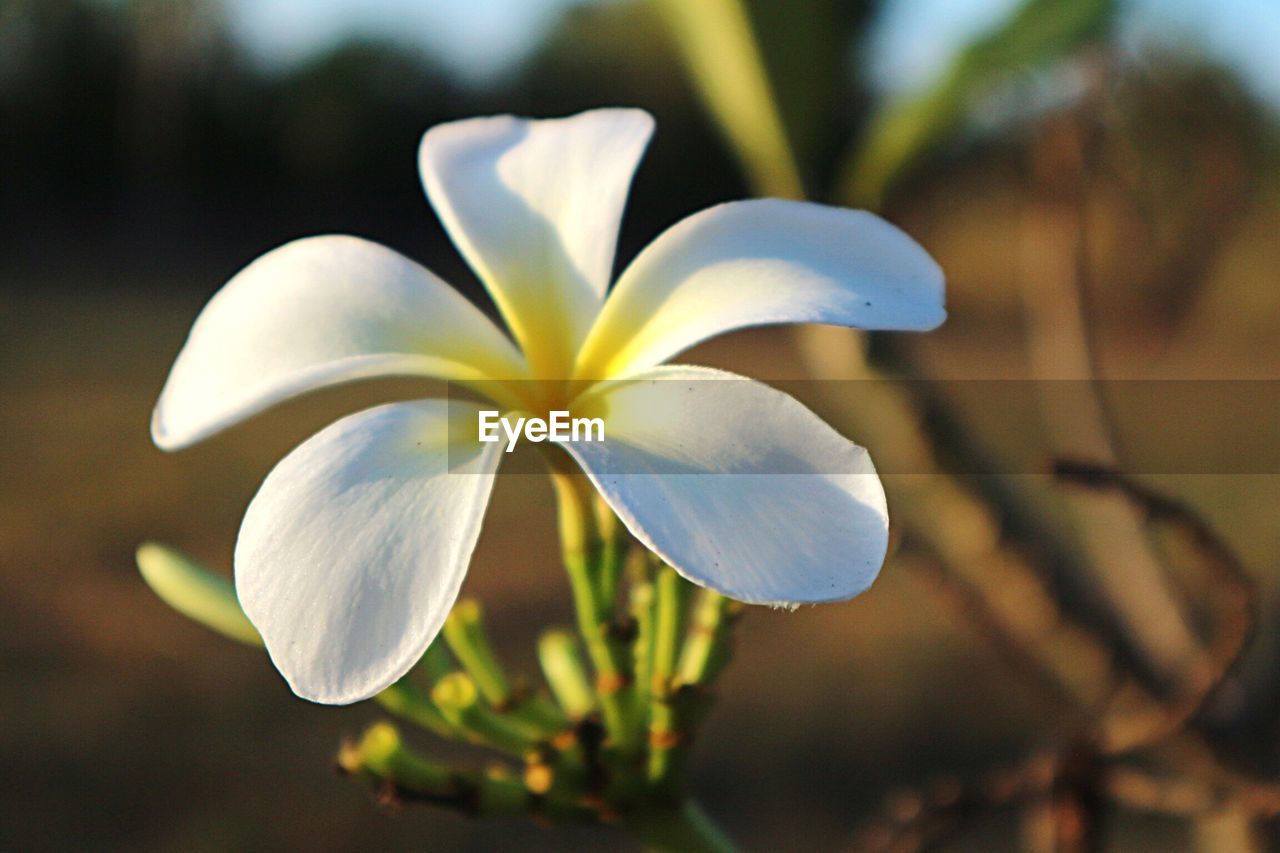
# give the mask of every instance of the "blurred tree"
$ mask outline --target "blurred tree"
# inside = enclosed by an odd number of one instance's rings
[[[78,199],[90,206],[101,204],[115,179],[116,141],[108,129],[113,128],[119,88],[129,57],[121,19],[76,0],[14,0],[1,8],[0,52],[5,58],[0,68],[0,174],[5,189],[0,202],[11,213],[22,210],[37,218],[48,206]]]
[[[190,187],[190,171],[183,161],[190,150],[191,115],[198,76],[213,63],[215,51],[226,44],[220,5],[210,0],[187,0],[177,3],[160,0],[135,0],[125,5],[121,20],[126,29],[128,69],[121,83],[119,116],[117,124],[124,177],[135,205],[163,207],[172,211]],[[157,218],[161,224],[170,220],[169,215]]]
[[[291,181],[325,194],[342,193],[370,200],[407,189],[420,198],[413,181],[418,141],[426,128],[458,112],[458,91],[446,75],[423,54],[383,42],[356,40],[342,44],[306,63],[278,81],[270,95],[269,127],[275,150]]]

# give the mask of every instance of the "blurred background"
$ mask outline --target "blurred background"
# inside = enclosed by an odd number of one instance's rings
[[[774,112],[753,110],[751,85],[733,89],[738,47],[665,2],[532,0],[0,0],[0,681],[0,847],[7,849],[614,849],[626,841],[607,831],[545,831],[521,820],[481,823],[423,807],[385,815],[362,788],[329,771],[338,741],[378,715],[374,707],[324,708],[297,701],[260,652],[231,645],[166,608],[138,578],[132,552],[146,538],[168,542],[227,572],[240,516],[270,465],[317,428],[356,406],[423,392],[415,383],[380,383],[297,400],[186,453],[162,455],[148,441],[149,411],[196,312],[224,281],[261,252],[303,234],[349,231],[415,257],[488,307],[422,196],[414,167],[420,133],[437,122],[500,111],[548,117],[600,105],[639,105],[656,115],[658,132],[635,183],[620,242],[620,264],[677,218],[716,201],[766,193],[876,208],[921,241],[948,271],[950,320],[938,333],[873,341],[873,362],[928,384],[910,398],[926,423],[941,416],[986,456],[1034,435],[1052,449],[1123,459],[1124,434],[1098,440],[1089,419],[1064,437],[1061,426],[1098,400],[1062,391],[1027,411],[965,401],[969,379],[1251,380],[1261,406],[1280,373],[1280,10],[1272,0],[827,0],[745,3]],[[952,548],[908,526],[874,590],[852,602],[789,613],[752,609],[697,756],[696,788],[711,813],[752,850],[849,849],[890,792],[950,773],[967,780],[1067,737],[1078,717],[1061,698],[1018,676],[939,577]],[[1280,536],[1275,422],[1246,400],[1230,439],[1208,428],[1175,438],[1212,451],[1221,465],[1146,472],[1146,481],[1188,503],[1223,534],[1259,585],[1260,631],[1238,671],[1253,729],[1234,748],[1271,773],[1280,730],[1266,727],[1280,682],[1274,612]],[[500,650],[518,671],[534,672],[531,642],[546,621],[572,621],[545,482],[529,476],[501,481],[465,590],[485,602]],[[1178,638],[1144,588],[1048,560],[1047,589],[1154,682],[1178,668]],[[858,379],[860,342],[853,335],[762,330],[703,345],[687,359],[775,380]],[[993,517],[969,518],[960,500],[936,524],[980,536],[992,524],[1030,553],[1073,536],[1073,509],[1043,474],[1002,475],[969,483]],[[1107,822],[1106,849],[1231,849],[1211,825],[1122,808]],[[795,392],[879,460],[904,433],[831,380]],[[890,465],[887,488],[910,522],[938,504],[915,502],[929,466]],[[1016,819],[999,814],[970,828],[955,849],[1014,849]],[[1006,576],[978,568],[963,587],[998,595]],[[1203,583],[1177,576],[1178,601],[1200,602]],[[1189,632],[1206,635],[1213,619],[1190,606]]]

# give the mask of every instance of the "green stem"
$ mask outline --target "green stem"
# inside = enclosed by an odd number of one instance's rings
[[[619,582],[629,549],[630,541],[629,534],[606,501],[597,494],[595,503],[597,527],[601,541],[601,551],[598,572],[598,599],[605,607],[612,607],[617,598]]]
[[[666,681],[666,691],[656,696],[651,711],[647,776],[652,791],[661,798],[677,802],[684,794],[693,735],[711,707],[713,696],[710,685],[729,661],[731,650],[731,628],[742,606],[710,590],[704,590],[695,609],[674,676]]]
[[[677,685],[670,695],[654,703],[650,725],[647,776],[650,789],[659,800],[667,802],[678,802],[685,796],[693,735],[710,709],[714,699],[713,694],[703,685]]]
[[[670,566],[659,567],[655,585],[656,591],[652,669],[650,676],[650,690],[652,698],[649,710],[649,751],[647,777],[651,782],[662,783],[673,778],[670,765],[673,744],[681,735],[672,700],[676,690],[673,677],[680,648],[681,633],[687,618],[688,585]]]
[[[680,684],[703,684],[714,680],[729,662],[731,655],[732,626],[742,611],[743,605],[710,590],[703,590],[693,614],[692,624],[681,655],[676,677]]]
[[[505,768],[495,768],[482,772],[462,771],[417,755],[405,746],[397,729],[387,722],[371,726],[360,739],[343,744],[338,756],[338,767],[347,773],[392,786],[392,793],[402,798],[424,800],[480,817],[526,814],[540,814],[552,818],[582,820],[595,819],[595,813],[571,798],[548,794],[536,795],[526,789],[521,781]]]
[[[520,720],[495,712],[483,702],[474,681],[465,673],[455,672],[440,680],[432,691],[431,698],[447,721],[470,741],[522,757],[537,746],[543,739],[543,732]]]
[[[686,621],[689,586],[671,567],[663,565],[658,570],[655,588],[654,648],[651,675],[651,689],[656,695],[667,695],[671,689],[671,681],[680,649],[681,633]]]
[[[636,634],[633,644],[633,662],[636,692],[635,699],[637,709],[644,711],[651,697],[655,627],[654,600],[654,585],[649,575],[649,561],[647,551],[644,559],[639,562],[630,573],[629,592],[629,607],[636,626]]]
[[[601,551],[601,541],[595,520],[595,490],[581,473],[563,468],[553,468],[552,478],[558,502],[560,532],[564,563],[570,581],[579,629],[596,673],[595,691],[599,700],[605,730],[613,746],[625,755],[636,752],[639,739],[631,710],[634,687],[630,670],[629,649],[625,637],[614,622],[611,603],[600,600],[596,574]]]
[[[427,693],[404,678],[380,692],[374,698],[385,710],[405,720],[416,724],[446,738],[453,738],[458,733],[443,714],[435,705]]]
[[[446,676],[457,670],[443,639],[438,636],[430,645],[414,669],[424,673],[429,684],[433,686]]]
[[[538,657],[547,682],[560,705],[571,720],[581,720],[595,708],[596,698],[580,655],[579,645],[575,636],[567,631],[559,630],[549,630],[541,635],[538,644]]]
[[[462,599],[455,604],[445,622],[442,633],[452,652],[464,669],[474,681],[482,696],[497,710],[504,710],[512,698],[512,686],[502,666],[494,654],[485,632],[479,603],[471,599]]]
[[[457,602],[446,620],[442,633],[452,652],[472,679],[480,693],[495,711],[512,717],[538,729],[548,737],[567,726],[569,721],[545,698],[513,685],[493,650],[484,627],[482,611],[478,602],[467,598]]]
[[[526,788],[539,795],[550,795],[582,800],[592,789],[592,771],[584,748],[574,729],[566,729],[552,741],[527,754],[524,778]]]

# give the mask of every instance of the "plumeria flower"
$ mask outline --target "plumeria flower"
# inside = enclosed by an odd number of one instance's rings
[[[650,115],[636,109],[600,109],[553,121],[491,116],[436,126],[421,141],[420,168],[427,195],[452,239],[492,296],[511,336],[431,272],[385,247],[351,236],[320,236],[293,241],[260,257],[229,281],[199,314],[153,412],[152,437],[166,451],[189,446],[284,399],[337,383],[378,376],[429,376],[467,385],[505,411],[544,414],[557,409],[604,417],[605,440],[560,442],[635,537],[691,581],[747,603],[793,604],[848,599],[871,585],[885,556],[888,526],[884,492],[868,456],[792,398],[762,384],[711,368],[660,365],[697,342],[741,327],[798,322],[876,329],[928,330],[943,321],[943,274],[927,253],[900,230],[869,213],[791,201],[755,200],[718,205],[686,218],[663,233],[628,266],[607,294],[627,189],[654,127]],[[372,696],[407,673],[437,634],[457,595],[477,538],[504,447],[476,440],[479,405],[453,399],[392,403],[347,416],[302,443],[272,470],[247,509],[235,548],[235,591],[278,668],[299,697],[345,705]]]

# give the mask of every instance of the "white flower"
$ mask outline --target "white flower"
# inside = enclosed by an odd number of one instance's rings
[[[882,488],[865,451],[841,437],[795,400],[762,384],[703,367],[657,365],[699,341],[736,328],[806,321],[871,329],[931,329],[943,321],[943,277],[936,263],[904,233],[869,213],[781,200],[731,202],[694,214],[663,233],[630,264],[606,299],[619,223],[631,178],[652,132],[652,118],[638,109],[601,109],[563,119],[534,121],[505,116],[455,122],[430,129],[420,147],[420,167],[427,194],[453,240],[492,295],[515,343],[468,301],[423,267],[386,248],[349,236],[321,236],[291,242],[255,260],[216,294],[197,319],[156,406],[151,430],[156,444],[169,450],[185,447],[286,398],[338,382],[387,375],[439,376],[479,389],[506,410],[588,409],[606,418],[606,442],[563,444],[635,536],[690,580],[745,602],[802,603],[850,598],[871,585],[885,556],[888,521]],[[407,673],[433,639],[454,602],[481,527],[502,447],[475,441],[478,406],[429,400],[381,406],[346,417],[304,442],[272,470],[246,512],[235,552],[236,594],[295,693],[318,702],[341,704],[368,698]],[[616,379],[576,396],[567,380]]]

